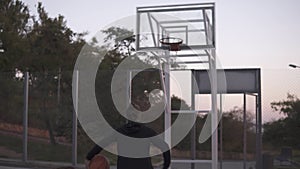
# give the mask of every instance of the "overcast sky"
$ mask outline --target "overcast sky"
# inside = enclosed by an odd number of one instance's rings
[[[263,109],[265,112],[264,118],[269,120],[270,104],[271,101],[278,101],[286,98],[287,91],[300,97],[300,69],[292,69],[288,67],[288,63],[294,63],[300,65],[300,0],[217,0],[215,1],[208,1],[216,3],[216,24],[217,28],[216,32],[217,56],[222,68],[262,68],[262,79]],[[208,2],[199,0],[188,0],[183,2],[182,0],[125,0],[127,1],[115,0],[104,1],[98,0],[88,0],[84,1],[74,0],[41,0],[46,10],[53,17],[59,14],[63,15],[67,21],[67,25],[73,30],[77,32],[89,31],[88,38],[94,35],[105,26],[117,20],[126,16],[135,15],[136,7],[143,6]],[[34,0],[22,0],[29,5],[32,13],[36,13],[34,7],[38,1]]]

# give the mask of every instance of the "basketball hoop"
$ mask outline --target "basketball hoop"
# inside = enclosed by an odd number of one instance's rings
[[[165,38],[160,39],[160,43],[164,45],[169,45],[169,50],[172,51],[178,51],[182,50],[180,48],[180,44],[182,44],[183,40],[179,38],[169,37]]]

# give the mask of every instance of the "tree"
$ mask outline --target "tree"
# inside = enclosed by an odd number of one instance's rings
[[[63,70],[72,70],[76,61],[76,57],[85,41],[81,38],[85,35],[81,33],[74,33],[71,29],[66,26],[66,22],[62,14],[54,18],[50,18],[41,3],[38,3],[37,9],[38,13],[38,18],[33,18],[33,29],[30,33],[29,36],[31,44],[31,52],[32,54],[30,60],[26,66],[32,70],[30,71],[56,71],[60,68]]]
[[[172,95],[171,100],[172,101],[171,108],[173,110],[189,110],[191,109],[189,105],[187,104],[185,100],[182,99],[175,95]]]
[[[0,70],[5,71],[9,71],[14,73],[15,68],[22,63],[20,58],[27,56],[29,53],[29,45],[27,35],[30,30],[30,26],[29,22],[30,20],[30,16],[28,8],[24,3],[18,0],[1,0],[0,3],[0,39],[2,43],[2,48],[5,52],[0,53]]]
[[[229,112],[224,112],[222,119],[223,127],[223,146],[225,151],[230,152],[242,152],[244,143],[243,140],[243,135],[245,134],[243,128],[244,128],[243,123],[244,111],[243,109],[238,107],[234,107],[234,108],[228,111]],[[247,146],[251,148],[251,147],[254,147],[255,143],[255,130],[254,117],[252,113],[250,112],[246,112],[246,124]],[[252,151],[248,148],[248,152]]]
[[[0,3],[0,66],[1,76],[0,83],[1,89],[0,96],[0,107],[1,121],[5,122],[9,122],[17,124],[22,124],[22,116],[20,116],[21,111],[23,106],[23,83],[15,78],[15,70],[20,63],[21,65],[21,58],[25,56],[29,53],[28,41],[27,36],[29,31],[31,30],[30,25],[30,16],[28,8],[24,3],[18,0],[1,0]]]
[[[107,35],[104,39],[104,42],[107,44],[106,47],[111,50],[115,50],[122,55],[126,56],[130,56],[135,50],[134,45],[135,40],[135,36],[132,31],[123,28],[117,27],[110,27],[107,29],[102,31],[103,33]]]
[[[32,102],[36,105],[33,113],[44,121],[45,126],[49,133],[51,143],[56,144],[55,135],[58,133],[62,134],[65,127],[61,124],[68,124],[66,120],[70,120],[73,111],[72,107],[71,90],[71,81],[72,73],[65,73],[63,77],[61,72],[71,71],[73,70],[77,55],[78,55],[80,50],[84,43],[82,38],[85,34],[80,34],[74,33],[71,29],[66,26],[66,22],[63,16],[60,15],[54,18],[50,18],[41,3],[38,3],[37,9],[38,13],[38,18],[33,17],[33,27],[30,33],[28,33],[28,37],[30,44],[30,56],[22,59],[22,65],[19,65],[20,69],[30,71],[31,81],[31,96]],[[66,117],[65,114],[69,114],[69,118],[62,122],[56,121],[60,116],[62,121],[62,117]],[[64,101],[66,106],[62,107],[60,100]],[[57,84],[58,77],[61,84]],[[60,127],[54,128],[55,124]],[[59,95],[63,98],[65,99],[59,99]],[[59,89],[62,93],[57,93]]]
[[[300,116],[300,102],[299,98],[295,95],[288,93],[287,95],[287,99],[282,101],[276,102],[272,102],[271,104],[271,108],[276,111],[280,113],[283,113],[287,118],[292,119],[299,120]]]
[[[300,148],[299,140],[300,138],[300,102],[299,98],[295,95],[289,94],[288,92],[286,100],[279,101],[277,102],[273,102],[271,103],[271,107],[275,112],[280,113],[284,113],[285,117],[275,121],[264,124],[264,129],[263,138],[264,142],[266,142],[270,143],[274,146],[290,146],[296,148]]]

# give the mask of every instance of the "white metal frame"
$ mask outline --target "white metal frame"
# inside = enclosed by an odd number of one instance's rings
[[[165,60],[164,69],[165,78],[164,82],[165,90],[167,97],[167,103],[165,117],[165,130],[171,127],[171,114],[170,83],[170,79],[169,75],[171,70],[169,60],[169,58],[174,57],[179,57],[183,58],[187,56],[192,57],[201,57],[206,56],[208,57],[207,61],[197,61],[178,63],[179,64],[207,64],[209,73],[211,78],[211,104],[211,110],[207,110],[212,114],[211,123],[213,129],[217,127],[218,123],[217,100],[217,73],[216,68],[215,25],[215,3],[200,3],[196,4],[167,5],[163,6],[157,6],[137,7],[137,19],[136,32],[137,36],[136,47],[137,51],[145,50],[150,51],[154,51],[158,49],[163,49],[167,51],[168,50],[159,44],[159,37],[165,37],[164,33],[168,34],[167,28],[182,28],[182,25],[173,27],[165,27],[161,24],[169,22],[175,23],[190,22],[200,22],[204,24],[204,29],[187,30],[187,28],[182,31],[186,33],[186,42],[188,38],[188,31],[205,31],[207,45],[190,45],[186,44],[181,46],[181,50],[188,51],[197,50],[201,50],[205,54],[197,54],[193,53],[189,54],[170,56],[170,52],[166,52]],[[189,11],[192,10],[202,10],[204,18],[194,19],[184,21],[180,20],[172,20],[160,22],[151,14],[152,12]],[[211,144],[212,150],[212,160],[196,160],[195,150],[192,153],[192,160],[173,160],[174,163],[181,162],[190,163],[193,165],[190,167],[194,168],[194,163],[203,162],[210,162],[212,165],[212,169],[218,169],[218,132],[216,129],[212,134]],[[150,47],[144,48],[140,47],[140,42],[139,42],[141,30],[140,25],[141,13],[147,13],[154,43],[155,47]],[[158,27],[162,28],[162,32],[158,32],[157,38],[155,35],[153,30],[153,26],[150,20],[151,18],[157,23]],[[210,21],[206,14],[205,10],[211,10],[212,14],[212,20]],[[167,133],[165,137],[166,142],[170,143],[171,140],[170,133]],[[197,113],[198,111],[192,109],[191,113]],[[195,138],[195,128],[192,128],[193,132]],[[179,111],[178,113],[183,113]]]
[[[246,96],[251,96],[255,97],[255,104],[256,108],[255,113],[256,121],[255,119],[256,131],[256,168],[262,169],[262,127],[261,96],[261,73],[260,69],[253,68],[251,69],[227,69],[217,70],[218,74],[221,76],[226,74],[226,84],[221,84],[225,82],[219,81],[220,85],[218,87],[218,93],[220,97],[220,114],[222,114],[222,95],[229,94],[243,94],[244,111],[243,118],[243,152],[243,168],[246,169],[247,157],[246,158],[247,150],[247,137],[245,129],[246,129]],[[194,94],[210,94],[211,92],[209,85],[209,78],[205,70],[194,70],[192,74],[195,76],[198,87],[199,86],[198,91],[193,91]],[[223,161],[222,154],[223,150],[222,143],[222,119],[220,122],[220,160],[219,158],[220,164],[220,169],[222,168],[222,159]],[[240,81],[239,86],[235,86],[236,81]],[[240,75],[232,74],[232,72],[241,74]],[[246,79],[251,81],[245,82]],[[234,75],[234,81],[232,79]],[[249,87],[248,83],[251,84]],[[197,80],[202,79],[199,81]],[[242,83],[240,82],[245,81]],[[251,74],[251,76],[248,75]]]

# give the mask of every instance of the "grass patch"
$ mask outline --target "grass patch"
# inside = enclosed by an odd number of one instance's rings
[[[72,147],[70,146],[56,144],[56,145],[51,144],[42,142],[34,141],[29,141],[28,146],[28,155],[30,160],[48,161],[63,162],[71,162],[72,158]]]
[[[8,135],[2,134],[0,132],[0,138],[1,136],[0,142],[0,146],[6,147],[7,148],[11,150],[16,152],[17,153],[22,153],[23,149],[22,140],[19,138],[21,137]]]
[[[71,162],[71,155],[72,151],[71,146],[55,144],[57,145],[54,145],[50,144],[44,141],[33,140],[29,139],[28,142],[28,159],[31,160],[49,161],[66,162]],[[22,138],[19,136],[12,135],[0,134],[1,139],[0,140],[0,146],[4,147],[17,153],[23,153],[23,145]],[[9,156],[1,155],[10,158],[15,158]]]
[[[44,141],[34,140],[29,140],[28,143],[28,159],[31,160],[43,161],[62,162],[72,162],[72,146],[68,145],[63,145],[59,144],[53,145]],[[3,134],[0,133],[0,146],[13,151],[17,153],[23,153],[23,145],[22,138],[19,136]],[[84,160],[87,153],[91,147],[86,147],[83,145],[78,144],[78,148],[77,159],[78,163],[84,163]],[[104,151],[100,153],[104,155],[110,160],[110,164],[115,165],[117,161],[117,156],[108,152]],[[0,156],[2,158],[16,158],[14,157],[9,155],[3,154],[1,155]]]

